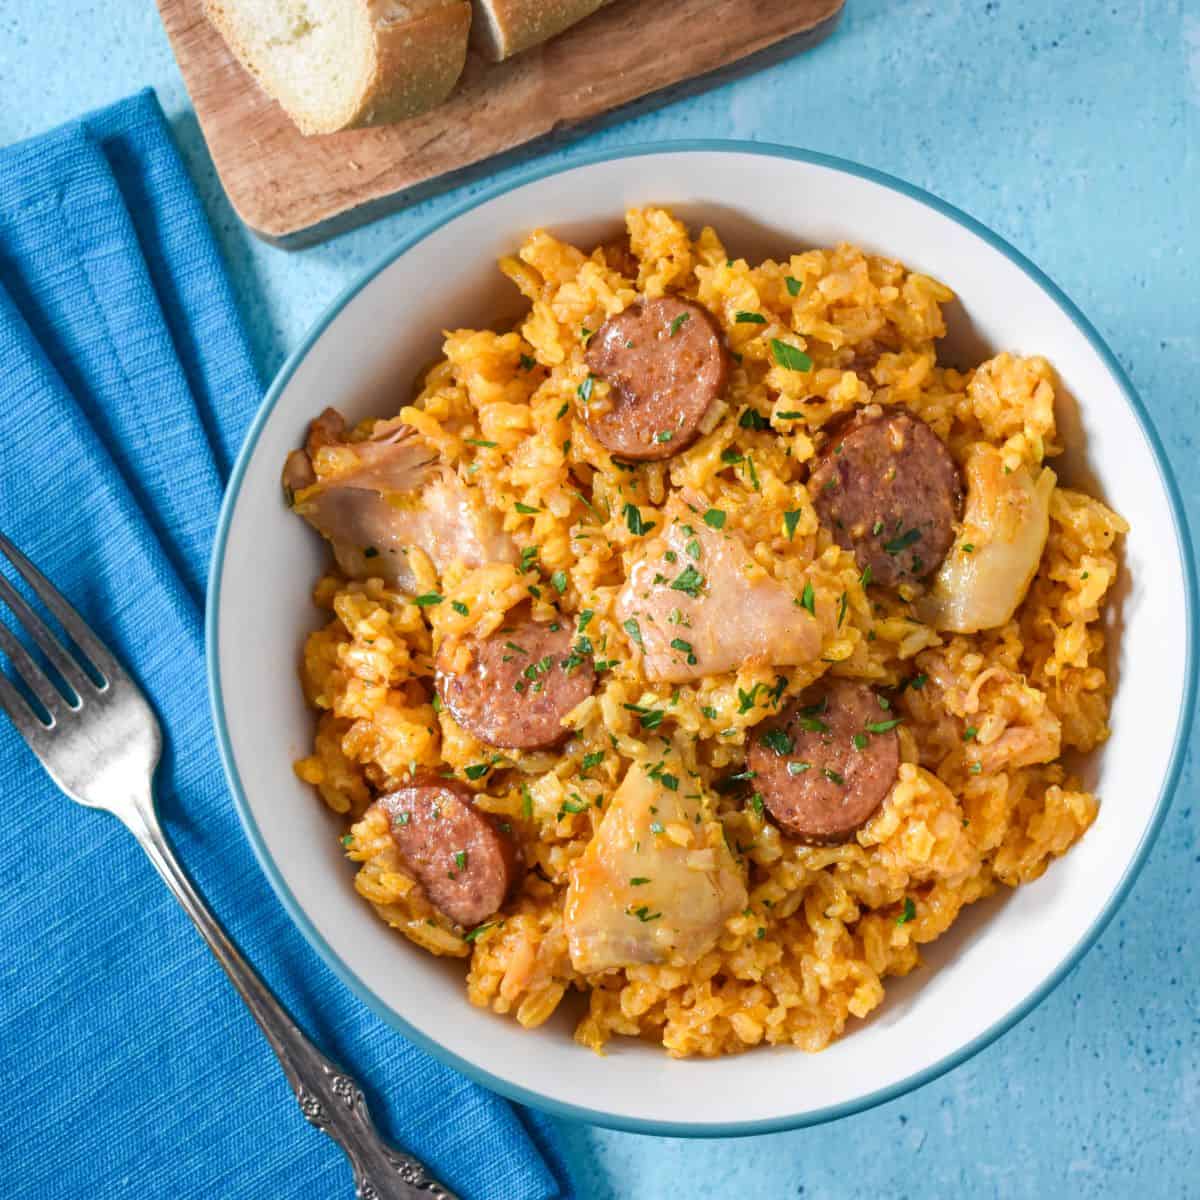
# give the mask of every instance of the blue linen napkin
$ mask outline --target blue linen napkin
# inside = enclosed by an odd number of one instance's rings
[[[289,922],[254,861],[226,792],[207,712],[202,634],[204,580],[223,481],[261,391],[216,248],[153,93],[147,92],[0,154],[0,526],[65,592],[148,689],[169,739],[159,778],[160,809],[168,835],[229,931],[311,1036],[360,1078],[380,1126],[468,1200],[548,1200],[569,1195],[569,1182],[546,1120],[511,1105],[432,1060],[375,1018],[325,967]],[[352,1195],[348,1166],[336,1146],[304,1123],[274,1057],[219,969],[130,836],[113,818],[80,809],[59,794],[6,720],[0,717],[0,1173],[8,1200],[54,1196],[309,1199]]]

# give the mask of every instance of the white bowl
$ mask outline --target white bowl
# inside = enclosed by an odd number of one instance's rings
[[[208,652],[213,709],[225,766],[247,834],[277,893],[308,940],[365,1003],[436,1055],[499,1092],[557,1113],[617,1127],[676,1135],[755,1133],[808,1124],[865,1108],[926,1082],[983,1047],[1031,1009],[1084,953],[1111,917],[1145,858],[1178,775],[1194,698],[1194,573],[1178,490],[1147,415],[1109,349],[1065,296],[1015,250],[964,214],[906,184],[844,161],[760,144],[688,143],[594,157],[471,202],[400,246],[339,298],[280,372],[259,412],[240,455],[223,508],[212,566],[208,612]],[[589,245],[617,230],[627,205],[665,203],[692,224],[713,223],[735,255],[762,256],[848,239],[930,273],[957,291],[946,354],[970,363],[1001,349],[1047,355],[1074,401],[1059,406],[1070,448],[1055,470],[1099,492],[1133,527],[1122,548],[1125,572],[1112,613],[1116,678],[1112,740],[1087,766],[1102,803],[1099,819],[1083,841],[1035,883],[973,908],[926,954],[931,967],[891,983],[879,1012],[818,1056],[779,1048],[716,1060],[677,1062],[648,1045],[618,1041],[603,1059],[574,1044],[566,1017],[534,1032],[468,1004],[461,965],[427,956],[384,925],[356,894],[329,815],[290,767],[310,744],[313,715],[303,704],[295,673],[303,638],[317,621],[308,593],[326,560],[325,546],[280,502],[280,464],[321,408],[333,404],[354,419],[395,412],[421,365],[437,355],[443,329],[481,324],[520,310],[517,295],[493,264],[536,225]]]

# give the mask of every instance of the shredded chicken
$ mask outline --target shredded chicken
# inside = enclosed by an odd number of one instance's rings
[[[436,454],[409,426],[396,421],[380,422],[370,440],[345,443],[341,415],[328,408],[312,425],[305,450],[293,451],[285,464],[283,482],[293,499],[293,509],[331,542],[338,565],[351,578],[379,577],[402,590],[412,590],[416,581],[407,553],[412,546],[423,550],[440,572],[456,560],[472,568],[491,562],[516,562],[517,549],[480,496],[447,467],[438,463]],[[351,461],[332,478],[318,480],[313,461],[326,447],[336,447],[336,455]]]
[[[668,762],[650,770],[634,763],[612,798],[600,826],[582,856],[573,864],[563,916],[572,964],[578,972],[587,973],[643,963],[691,964],[713,947],[727,919],[747,906],[745,879],[726,844],[721,824],[713,819],[694,782]]]
[[[822,639],[818,623],[790,591],[755,563],[738,536],[712,530],[684,501],[676,498],[666,511],[665,529],[646,544],[644,556],[634,565],[617,601],[617,614],[622,623],[636,622],[635,644],[642,651],[644,675],[654,681],[683,682],[728,671],[744,665],[803,665],[819,655]],[[692,506],[703,511],[704,505],[697,500]]]
[[[1006,469],[1000,449],[981,443],[972,448],[965,467],[967,487],[965,512],[959,537],[946,557],[927,596],[918,603],[919,619],[944,632],[971,633],[1004,625],[1022,602],[1036,573],[1049,532],[1049,507],[1056,481],[1054,472],[1044,467],[1035,479],[1027,465]]]

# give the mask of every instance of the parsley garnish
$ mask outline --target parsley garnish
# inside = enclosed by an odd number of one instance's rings
[[[413,598],[413,603],[419,607],[427,607],[434,606],[443,602],[444,597],[436,593],[427,593]]]
[[[821,773],[833,783],[840,786],[844,785],[844,777],[835,770],[828,768],[824,768]]]
[[[479,779],[491,769],[493,763],[477,763],[466,767],[464,773],[469,780],[474,781]]]
[[[541,511],[539,508],[518,502],[514,506],[515,510],[518,514],[529,515],[536,514]]]
[[[806,372],[812,369],[812,360],[808,355],[796,347],[779,339],[771,339],[770,343],[773,356],[777,364],[786,369],[801,372]]]
[[[972,741],[976,738],[978,730],[972,726],[965,729],[963,736],[963,741],[968,742]]]
[[[805,585],[800,600],[800,606],[808,611],[815,616],[815,593],[811,581],[807,581]]]
[[[589,401],[592,395],[594,384],[594,378],[590,373],[577,389],[577,394],[581,400],[585,403]]]
[[[711,528],[719,530],[723,528],[726,520],[726,514],[723,510],[716,508],[709,508],[703,515],[704,522]]]
[[[459,870],[465,870],[467,865],[468,855],[466,849],[455,852],[454,857],[455,863]]]
[[[560,595],[564,594],[568,585],[568,580],[565,570],[559,570],[554,572],[551,578],[552,585]]]
[[[460,615],[465,616],[469,616],[469,610],[468,606],[459,601],[452,601],[451,604],[452,609]]]
[[[739,427],[755,430],[763,430],[769,428],[770,423],[768,419],[764,417],[755,410],[751,408],[747,408],[741,415],[738,422]]]
[[[920,530],[913,528],[899,536],[884,543],[883,549],[890,555],[897,555],[920,539],[921,535]]]
[[[842,625],[847,614],[848,602],[848,596],[846,592],[843,592],[840,597],[838,618],[836,623],[839,629]]]
[[[803,286],[802,281],[798,280],[791,276],[785,276],[785,284],[789,294],[793,297],[797,296],[800,292]]]
[[[631,503],[626,503],[622,509],[630,533],[636,536],[643,536],[656,527],[656,522],[647,522],[642,519],[639,508]]]
[[[657,912],[651,913],[647,905],[642,905],[635,909],[628,910],[630,916],[636,916],[640,922],[645,923],[658,919],[662,916],[662,912]]]
[[[472,943],[483,934],[496,926],[497,922],[490,922],[479,925],[464,935],[464,942]]]
[[[374,547],[366,547],[363,552],[364,558],[369,559],[376,557],[379,555],[378,549]]]
[[[894,729],[902,723],[902,718],[899,718],[890,720],[865,724],[864,728],[867,732],[873,734],[882,734],[890,731]]]
[[[630,618],[623,622],[623,627],[633,642],[640,647],[644,647],[644,644],[639,624],[635,618]]]
[[[530,370],[536,365],[536,361],[532,356],[522,353],[519,360],[521,368],[524,370]]]
[[[794,749],[794,739],[781,729],[771,729],[761,735],[761,742],[781,757],[790,754]]]
[[[648,877],[631,877],[629,881],[631,886],[641,886],[650,883],[652,880]]]
[[[790,510],[785,512],[783,517],[785,534],[788,540],[792,540],[801,515],[801,510]]]
[[[788,774],[794,777],[811,769],[811,763],[804,761],[794,760],[787,762],[786,767]]]
[[[683,592],[697,599],[704,584],[704,576],[697,571],[690,563],[671,584],[671,589]]]
[[[735,323],[760,324],[767,324],[765,316],[756,312],[738,311],[735,315]]]
[[[911,897],[906,897],[902,913],[896,918],[896,925],[903,925],[915,919],[916,913],[915,905]]]
[[[676,336],[683,324],[689,320],[691,315],[690,312],[684,312],[673,319],[670,324],[669,331],[669,338]]]
[[[582,760],[582,770],[586,771],[598,765],[604,759],[605,751],[595,751],[585,755]]]

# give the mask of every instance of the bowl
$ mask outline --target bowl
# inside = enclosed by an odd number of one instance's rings
[[[759,144],[685,142],[584,158],[473,200],[403,242],[336,300],[282,369],[261,406],[236,465],[220,518],[210,579],[207,637],[212,706],[225,768],[247,836],[279,897],[306,938],[363,1002],[433,1054],[498,1092],[561,1115],[621,1128],[679,1136],[758,1133],[819,1122],[882,1102],[937,1076],[987,1045],[1043,999],[1095,940],[1127,892],[1153,841],[1178,775],[1194,701],[1194,571],[1178,489],[1143,404],[1095,330],[1052,282],[994,233],[929,194],[875,171],[830,157]],[[655,1046],[617,1041],[603,1059],[574,1043],[566,1016],[532,1032],[467,1002],[461,962],[436,960],[391,931],[356,894],[328,812],[292,772],[292,761],[308,751],[313,721],[295,679],[302,641],[319,620],[308,598],[328,551],[282,504],[278,475],[286,453],[301,442],[308,420],[331,403],[353,420],[396,412],[421,367],[438,355],[443,328],[484,324],[522,309],[516,292],[493,265],[537,225],[588,245],[616,232],[627,205],[664,203],[692,225],[715,224],[734,254],[760,257],[849,239],[943,280],[956,291],[944,357],[968,364],[1000,349],[1047,355],[1063,381],[1060,420],[1071,449],[1054,464],[1061,476],[1097,492],[1132,524],[1123,546],[1124,574],[1112,607],[1113,737],[1084,767],[1102,802],[1099,819],[1080,844],[1034,883],[970,908],[946,936],[926,948],[928,967],[890,985],[884,1006],[819,1055],[778,1047],[710,1061],[674,1061]]]

